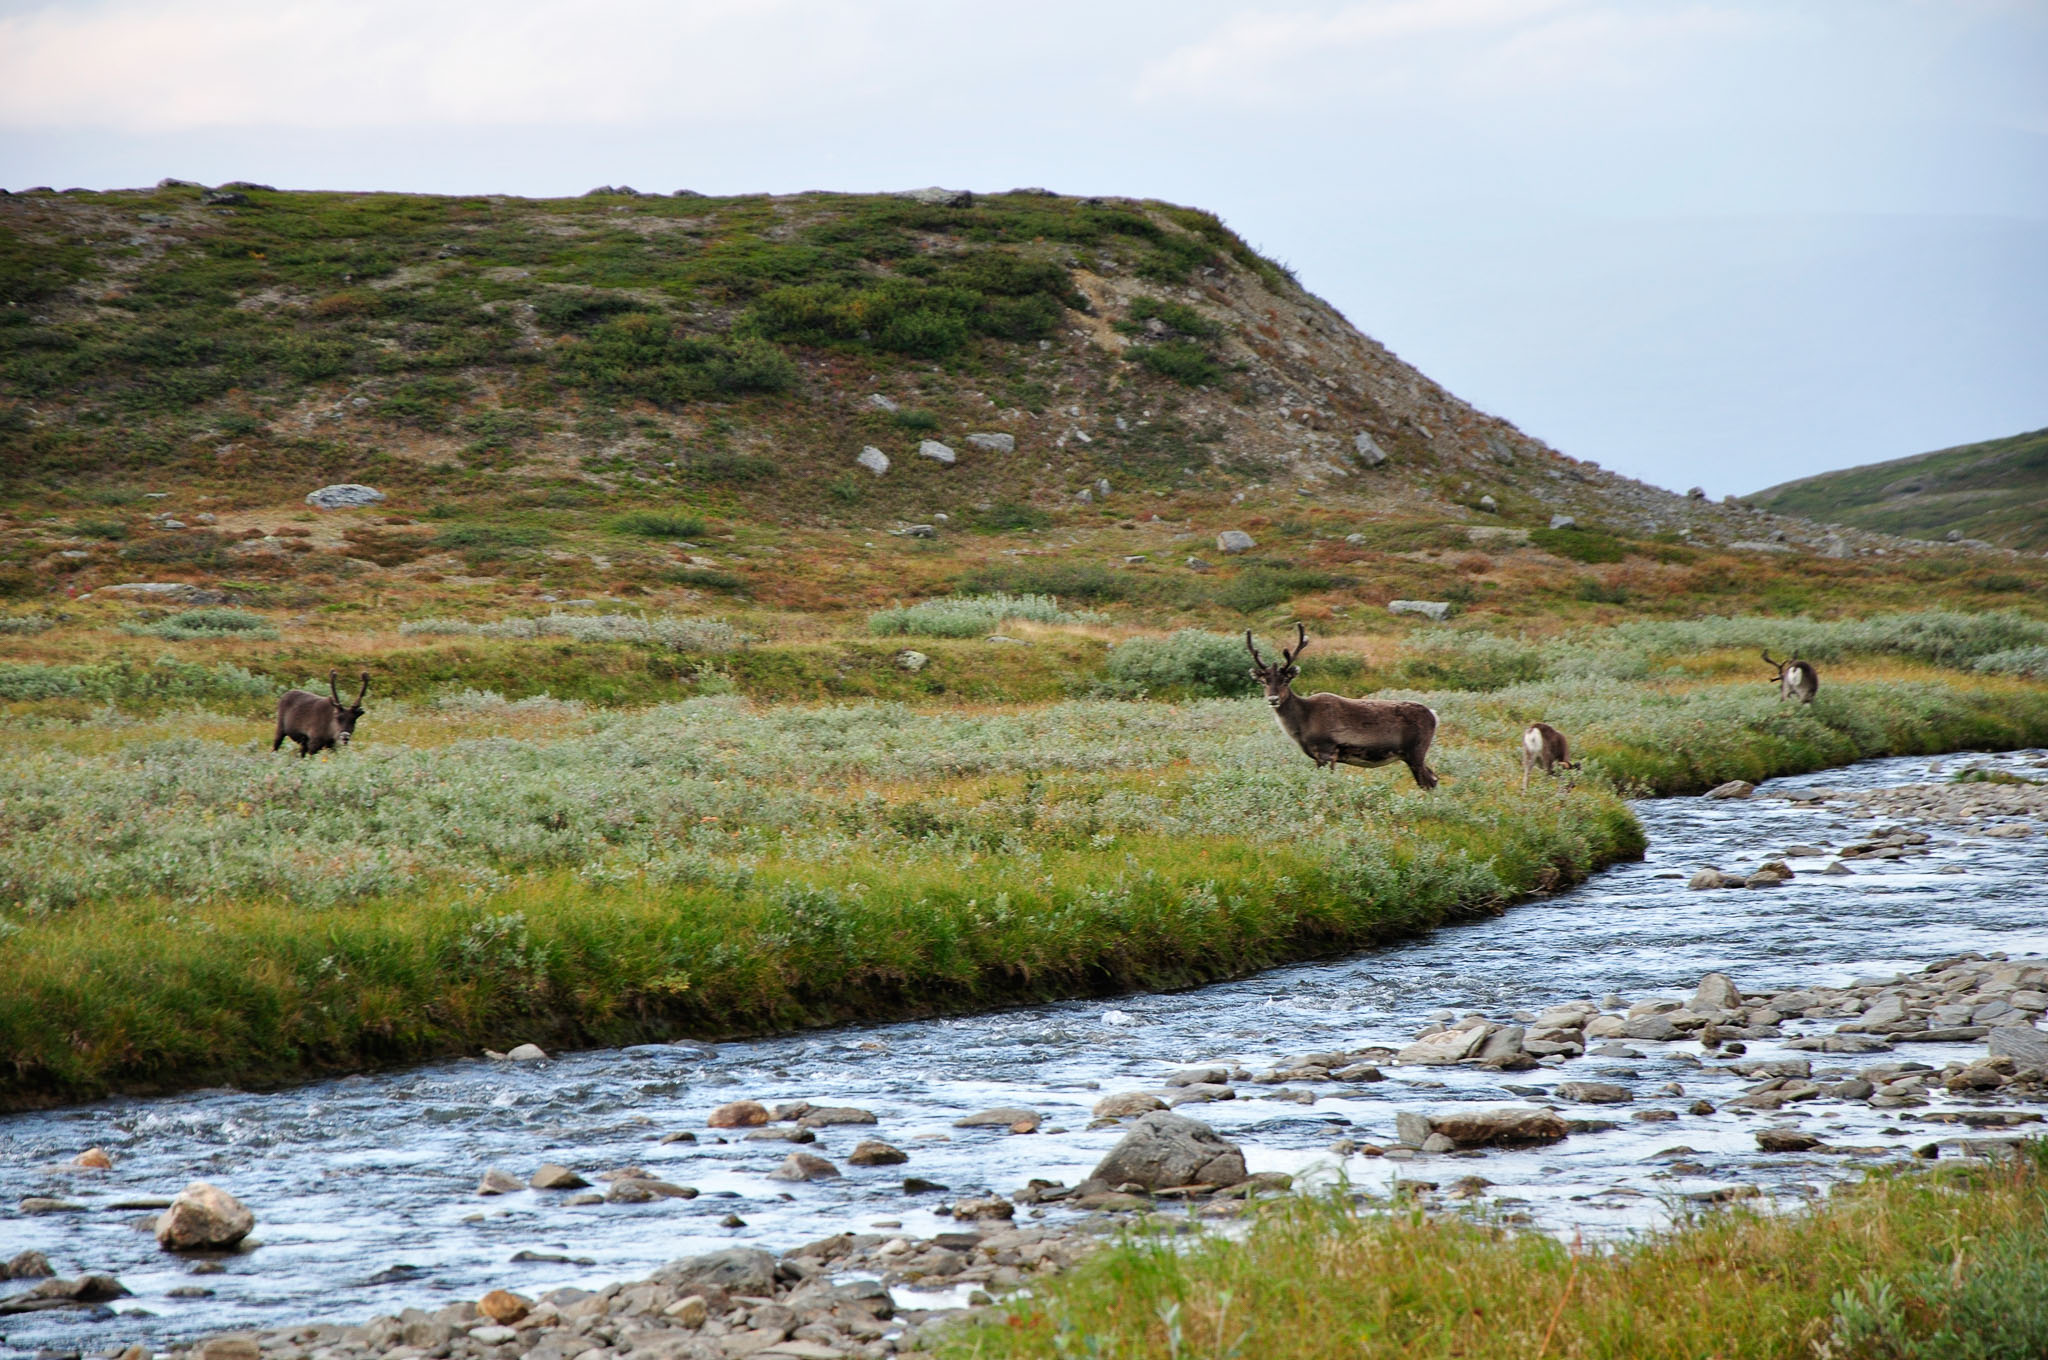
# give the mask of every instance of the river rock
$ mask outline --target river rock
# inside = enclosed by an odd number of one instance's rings
[[[1177,1070],[1166,1077],[1164,1084],[1169,1087],[1184,1087],[1198,1085],[1218,1085],[1227,1083],[1229,1076],[1229,1068],[1210,1066]]]
[[[1552,1090],[1558,1099],[1574,1103],[1602,1104],[1633,1102],[1633,1095],[1625,1088],[1613,1083],[1590,1081],[1562,1082]]]
[[[977,432],[967,435],[967,442],[975,448],[985,451],[1007,454],[1015,452],[1016,442],[1014,436],[1003,432]]]
[[[953,1127],[960,1128],[989,1127],[1005,1127],[1018,1132],[1018,1125],[1028,1125],[1026,1132],[1036,1129],[1043,1119],[1038,1112],[1018,1107],[995,1107],[964,1116],[953,1121]]]
[[[798,1118],[798,1127],[811,1129],[840,1125],[872,1125],[878,1123],[877,1118],[872,1112],[854,1107],[825,1107],[811,1109]]]
[[[769,1113],[763,1105],[754,1100],[741,1100],[722,1105],[712,1111],[707,1120],[708,1128],[739,1128],[760,1126],[769,1122]]]
[[[1993,1056],[2010,1057],[2021,1066],[2048,1067],[2048,1034],[2027,1025],[2013,1024],[1992,1028],[1987,1038],[1988,1053]]]
[[[44,1279],[54,1277],[55,1273],[44,1254],[29,1248],[20,1252],[0,1266],[0,1279]]]
[[[1748,781],[1738,779],[1725,782],[1707,791],[1703,797],[1720,800],[1733,800],[1748,799],[1754,794],[1756,785]]]
[[[1234,1186],[1248,1179],[1242,1149],[1200,1121],[1168,1112],[1156,1111],[1141,1115],[1125,1135],[1098,1164],[1089,1178],[1114,1186],[1133,1184],[1154,1190],[1196,1184]]]
[[[255,1217],[244,1205],[229,1193],[203,1181],[190,1182],[157,1221],[155,1235],[162,1248],[175,1251],[232,1248],[243,1240],[254,1227]]]
[[[478,1185],[475,1193],[481,1196],[493,1196],[515,1192],[523,1188],[523,1184],[510,1174],[496,1168],[490,1168],[485,1172]]]
[[[823,1179],[838,1178],[841,1174],[837,1167],[827,1159],[809,1153],[793,1151],[785,1159],[783,1163],[768,1175],[770,1179],[794,1182],[805,1182]]]
[[[1092,1108],[1094,1118],[1109,1119],[1132,1117],[1167,1108],[1165,1102],[1149,1092],[1134,1091],[1113,1094],[1098,1100]]]
[[[1717,1011],[1738,1011],[1742,1009],[1742,999],[1739,990],[1727,974],[1711,971],[1702,977],[1687,1008],[1694,1013],[1705,1015]]]
[[[695,1188],[679,1185],[651,1177],[622,1177],[613,1181],[606,1195],[606,1201],[616,1203],[643,1203],[666,1198],[695,1199],[699,1193]]]
[[[18,1201],[18,1212],[28,1215],[79,1212],[85,1211],[85,1204],[50,1196],[27,1196]]]
[[[586,1188],[590,1182],[561,1164],[548,1163],[541,1166],[534,1172],[529,1181],[530,1188],[540,1190],[568,1190]]]
[[[1612,1039],[1626,1037],[1626,1019],[1620,1015],[1603,1014],[1593,1016],[1585,1023],[1584,1034],[1588,1040],[1601,1039]]]
[[[306,503],[320,509],[331,509],[359,507],[385,501],[384,493],[366,485],[358,484],[333,484],[308,493],[304,499]]]
[[[494,1323],[503,1324],[516,1323],[527,1315],[532,1306],[532,1300],[513,1292],[497,1288],[477,1300],[477,1312]]]
[[[766,1251],[749,1248],[732,1248],[671,1262],[654,1273],[652,1279],[683,1294],[717,1288],[731,1294],[754,1296],[773,1295],[778,1260]]]
[[[1488,1034],[1474,1054],[1475,1059],[1482,1065],[1498,1070],[1513,1070],[1516,1065],[1529,1056],[1524,1052],[1525,1030],[1522,1026],[1503,1026]]]
[[[549,1055],[537,1045],[530,1043],[522,1043],[507,1051],[505,1056],[509,1061],[528,1062],[545,1060]]]
[[[1485,1042],[1492,1026],[1476,1025],[1467,1029],[1454,1029],[1423,1037],[1399,1050],[1394,1061],[1403,1065],[1449,1065],[1458,1063],[1475,1054]]]
[[[998,1196],[963,1199],[953,1206],[953,1216],[957,1219],[969,1221],[994,1219],[1007,1220],[1015,1218],[1015,1206],[1011,1200]]]
[[[1534,1107],[1499,1107],[1434,1116],[1405,1110],[1397,1114],[1397,1133],[1403,1143],[1420,1148],[1432,1135],[1442,1135],[1458,1148],[1551,1143],[1563,1139],[1569,1131],[1566,1121],[1553,1111]]]
[[[49,1278],[25,1291],[0,1300],[0,1316],[93,1305],[117,1298],[130,1296],[131,1292],[113,1276],[102,1274],[88,1274],[73,1279]]]
[[[73,1168],[93,1170],[110,1170],[113,1166],[112,1159],[103,1148],[93,1147],[82,1152],[72,1159],[70,1164]]]
[[[1622,1037],[1648,1041],[1673,1041],[1684,1037],[1684,1032],[1664,1014],[1653,1014],[1633,1017],[1625,1020],[1622,1027]]]
[[[1191,1103],[1204,1103],[1236,1099],[1236,1089],[1227,1085],[1211,1083],[1197,1083],[1176,1089],[1166,1100],[1169,1108]]]
[[[1764,1129],[1757,1132],[1756,1140],[1762,1152],[1785,1153],[1808,1151],[1819,1147],[1823,1144],[1820,1138],[1804,1131],[1788,1129]]]
[[[1728,874],[1714,867],[1707,867],[1698,871],[1688,882],[1688,888],[1694,890],[1709,890],[1739,888],[1746,886],[1747,880],[1742,876]]]
[[[857,1166],[873,1166],[902,1164],[908,1161],[908,1155],[900,1149],[879,1140],[868,1139],[858,1143],[847,1158],[850,1164]]]

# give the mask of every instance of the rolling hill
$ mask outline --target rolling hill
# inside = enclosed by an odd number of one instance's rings
[[[1928,539],[1971,539],[2030,552],[2048,551],[2048,428],[2036,431],[1813,476],[1772,487],[1744,498],[1769,510],[1901,536]]]

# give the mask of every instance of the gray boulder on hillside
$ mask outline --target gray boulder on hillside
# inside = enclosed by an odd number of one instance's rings
[[[1370,433],[1361,431],[1355,434],[1353,442],[1356,455],[1356,461],[1365,467],[1371,468],[1380,466],[1388,460],[1388,454],[1379,446]]]
[[[386,499],[384,493],[366,485],[358,484],[333,484],[308,493],[305,499],[306,503],[320,509],[331,509],[359,507],[381,502]]]
[[[1014,452],[1016,445],[1014,435],[1002,432],[977,432],[968,435],[967,442],[976,449],[1006,454]]]
[[[1218,550],[1226,554],[1235,554],[1249,551],[1257,546],[1256,542],[1249,534],[1239,530],[1227,530],[1217,534],[1216,545]]]
[[[1241,1184],[1248,1177],[1241,1149],[1202,1122],[1168,1112],[1159,1111],[1142,1115],[1090,1174],[1091,1178],[1115,1186],[1134,1183],[1151,1190],[1199,1184],[1226,1186]]]

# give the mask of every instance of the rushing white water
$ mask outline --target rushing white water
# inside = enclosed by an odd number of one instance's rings
[[[162,1341],[220,1330],[361,1319],[413,1305],[432,1308],[503,1286],[525,1292],[639,1276],[677,1256],[742,1242],[777,1249],[882,1221],[922,1235],[954,1226],[931,1209],[966,1193],[1014,1191],[1032,1177],[1078,1181],[1120,1134],[1085,1128],[1103,1092],[1155,1087],[1173,1067],[1214,1060],[1263,1070],[1295,1052],[1405,1043],[1439,1008],[1498,1017],[1579,997],[1684,997],[1704,971],[1728,971],[1744,989],[1834,983],[1906,969],[1958,951],[2048,952],[2048,837],[1966,843],[1937,829],[1930,858],[1857,864],[1855,877],[1818,877],[1823,860],[1793,861],[1801,876],[1777,890],[1688,892],[1684,881],[1699,864],[1747,868],[1796,842],[1844,844],[1870,826],[1841,806],[1795,807],[1771,795],[1921,782],[1973,762],[2038,774],[2048,758],[2033,752],[2002,756],[1893,759],[1769,783],[1754,801],[1658,800],[1637,805],[1652,849],[1569,893],[1404,944],[1192,991],[1052,1005],[957,1019],[850,1028],[717,1047],[657,1045],[575,1054],[532,1065],[467,1060],[262,1094],[214,1090],[158,1099],[127,1099],[0,1120],[0,1203],[45,1194],[84,1203],[85,1212],[0,1218],[0,1257],[37,1247],[65,1274],[110,1271],[135,1293],[107,1314],[47,1313],[0,1319],[0,1353]],[[1723,1068],[1702,1064],[1697,1043],[1634,1043],[1642,1059],[1586,1058],[1512,1075],[1465,1068],[1389,1068],[1386,1082],[1320,1089],[1312,1106],[1273,1100],[1271,1087],[1241,1085],[1239,1100],[1184,1108],[1245,1144],[1251,1169],[1347,1176],[1368,1190],[1400,1178],[1487,1177],[1490,1196],[1554,1231],[1610,1232],[1660,1221],[1680,1196],[1745,1181],[1796,1195],[1870,1165],[1870,1158],[1764,1159],[1752,1135],[1769,1117],[1683,1113],[1699,1096],[1718,1103],[1744,1084]],[[1621,1123],[1544,1150],[1398,1162],[1330,1154],[1335,1139],[1391,1144],[1396,1111],[1515,1101],[1565,1079],[1626,1083],[1635,1105],[1576,1112]],[[781,1143],[720,1141],[703,1124],[712,1106],[741,1097],[866,1107],[880,1124],[824,1129],[809,1149],[841,1163],[844,1179],[792,1186],[765,1178],[790,1148]],[[210,1267],[164,1254],[118,1200],[173,1194],[193,1177],[226,1187],[257,1211],[259,1245]],[[545,1160],[595,1173],[627,1164],[702,1190],[699,1199],[569,1207],[558,1194],[473,1195],[488,1166],[524,1176]],[[1855,1103],[1801,1109],[1832,1142],[1913,1147],[1954,1131]],[[950,1127],[959,1115],[994,1105],[1026,1105],[1048,1116],[1038,1135]],[[1901,1044],[1892,1055],[1813,1057],[1816,1070],[1904,1058],[1941,1064],[1982,1046]],[[908,1150],[905,1167],[847,1168],[843,1154],[870,1135]],[[113,1152],[112,1173],[67,1172],[59,1164],[95,1144]],[[1699,1172],[1675,1176],[1657,1151],[1686,1145]],[[1675,1123],[1632,1123],[1628,1114],[1655,1104],[1681,1112]],[[952,1193],[904,1194],[905,1173],[945,1184]],[[518,1251],[555,1253],[570,1262],[511,1262]],[[660,1145],[661,1134],[686,1128],[701,1141]],[[1748,1060],[1780,1051],[1753,1041]],[[197,1285],[211,1297],[167,1297]]]

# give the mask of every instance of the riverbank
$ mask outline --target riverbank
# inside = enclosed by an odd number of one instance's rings
[[[1642,831],[1616,792],[1676,792],[1891,753],[2006,748],[2048,741],[2048,690],[1989,678],[1900,683],[1846,675],[1809,708],[1779,706],[1761,686],[1562,683],[1426,696],[1443,713],[1442,789],[1426,795],[1384,774],[1318,773],[1283,747],[1258,704],[1081,703],[961,716],[884,707],[754,709],[735,701],[698,701],[626,716],[536,705],[451,714],[442,730],[305,764],[266,761],[250,747],[147,728],[76,752],[51,745],[9,757],[4,769],[17,835],[0,1003],[0,1102],[17,1107],[219,1082],[270,1083],[532,1042],[551,1049],[738,1035],[1204,983],[1368,945],[1554,891],[1642,851]],[[1572,732],[1588,773],[1518,793],[1511,751],[1521,724],[1541,713]]]

